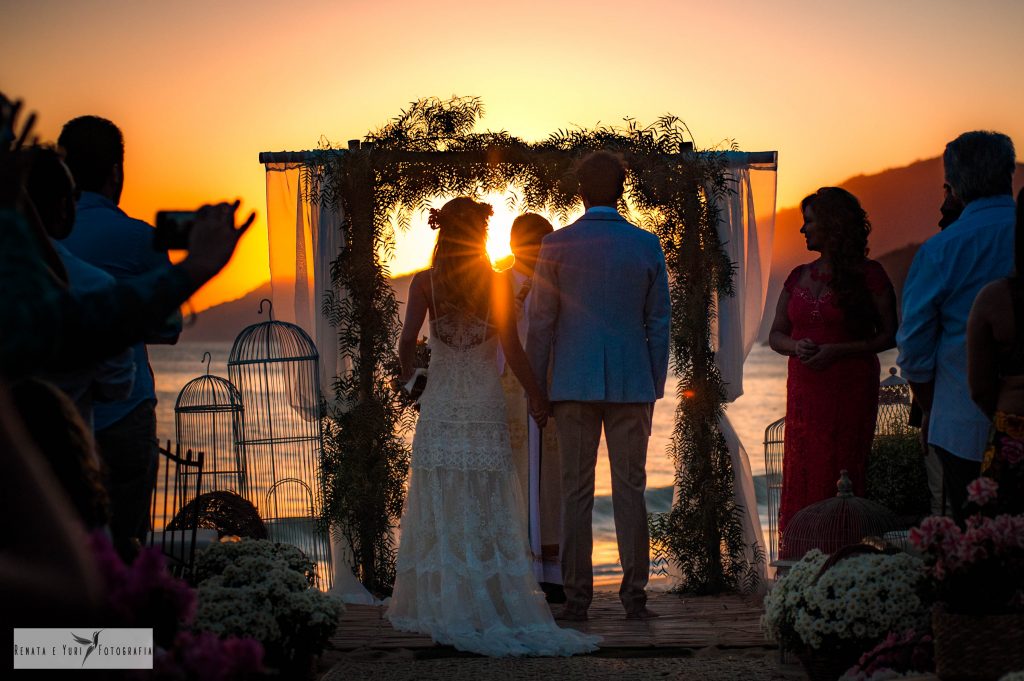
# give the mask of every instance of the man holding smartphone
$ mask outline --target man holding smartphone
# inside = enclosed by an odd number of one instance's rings
[[[57,144],[65,150],[67,164],[81,193],[77,202],[74,228],[63,244],[73,255],[109,273],[118,281],[130,279],[170,265],[167,253],[153,249],[153,229],[145,222],[129,217],[118,206],[124,183],[124,145],[122,133],[111,121],[94,116],[82,116],[69,121],[62,130]],[[139,541],[144,543],[156,473],[158,451],[155,384],[145,343],[174,344],[181,330],[181,315],[176,313],[165,325],[134,346],[135,380],[131,394],[124,400],[96,404],[94,413],[96,441],[107,468],[108,487],[111,503],[111,530],[116,548],[126,561],[133,558]]]

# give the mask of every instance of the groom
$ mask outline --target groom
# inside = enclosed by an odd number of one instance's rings
[[[582,219],[545,237],[536,266],[526,351],[537,376],[546,376],[552,363],[550,395],[561,451],[563,506],[562,572],[567,601],[557,620],[584,621],[593,596],[592,547],[592,515],[597,451],[603,425],[608,445],[616,535],[623,576],[619,594],[628,619],[645,619],[658,616],[645,606],[649,570],[649,540],[645,499],[645,465],[654,401],[663,396],[668,366],[670,303],[664,254],[657,237],[628,223],[616,210],[627,172],[619,156],[602,150],[586,156],[576,165],[576,175],[586,212]]]

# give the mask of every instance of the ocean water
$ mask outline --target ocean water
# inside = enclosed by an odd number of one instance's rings
[[[767,538],[767,511],[763,480],[765,465],[763,452],[764,432],[767,426],[785,414],[787,359],[773,352],[767,346],[755,345],[744,365],[744,394],[727,407],[727,413],[746,450],[754,477],[763,532]],[[174,346],[150,346],[150,357],[156,379],[158,434],[162,442],[175,440],[174,406],[178,393],[188,381],[205,373],[205,365],[200,362],[204,352],[209,351],[212,356],[210,374],[226,377],[230,343],[205,343],[183,342]],[[609,587],[617,584],[621,577],[612,517],[610,473],[605,445],[603,439],[598,457],[594,514],[594,568],[596,585]],[[649,512],[663,512],[670,509],[674,474],[669,448],[674,422],[675,400],[665,399],[656,402],[647,462],[648,489],[647,496]],[[888,375],[888,367],[895,365],[896,351],[892,350],[880,355],[882,375]],[[674,385],[669,385],[666,394],[674,396]]]

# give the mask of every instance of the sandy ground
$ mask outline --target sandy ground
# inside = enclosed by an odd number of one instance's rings
[[[369,679],[373,681],[453,680],[520,681],[526,679],[557,679],[561,681],[600,681],[604,679],[622,681],[657,679],[707,681],[797,681],[806,678],[794,660],[780,666],[778,650],[757,648],[733,649],[703,648],[692,651],[678,650],[669,657],[662,655],[650,656],[641,650],[633,652],[620,651],[568,658],[536,658],[496,659],[458,654],[451,649],[437,648],[427,655],[409,650],[378,651],[366,649],[343,653],[329,653],[321,659],[322,681],[349,681],[355,679]]]

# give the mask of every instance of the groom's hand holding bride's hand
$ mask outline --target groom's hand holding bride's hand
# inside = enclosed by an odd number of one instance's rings
[[[541,429],[545,426],[551,411],[550,403],[546,395],[541,394],[529,398],[529,413]]]

